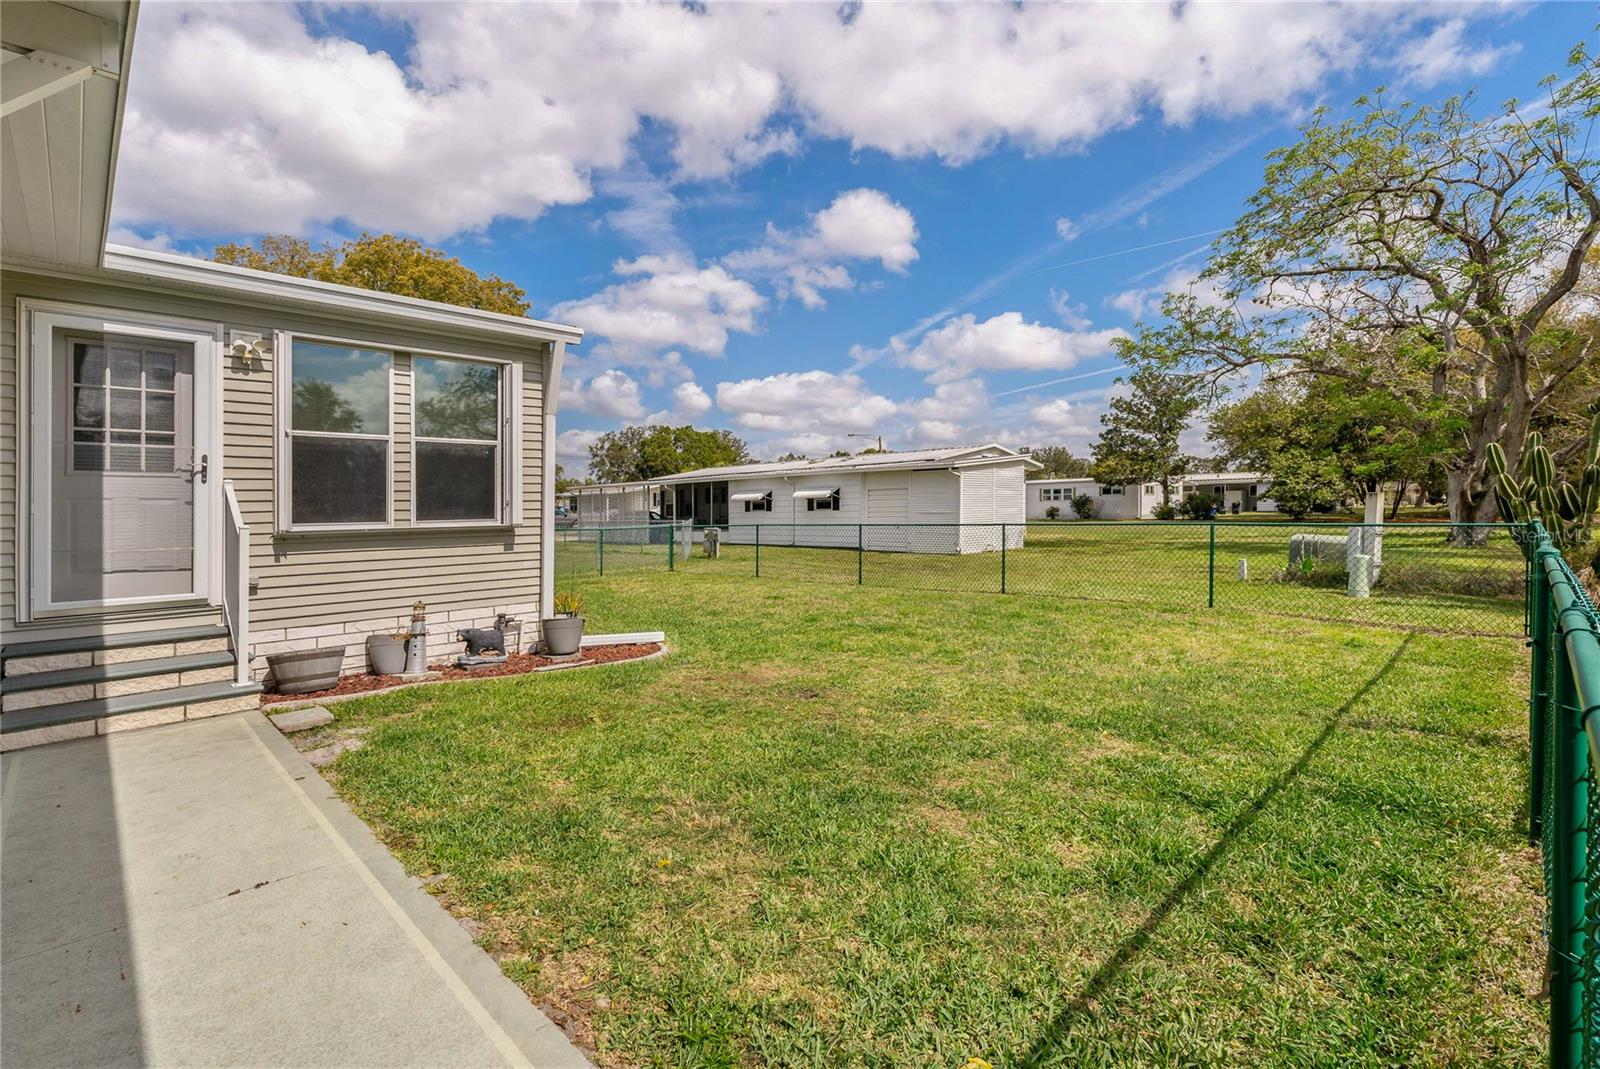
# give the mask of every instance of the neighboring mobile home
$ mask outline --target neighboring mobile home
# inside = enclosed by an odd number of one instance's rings
[[[1072,507],[1073,497],[1088,496],[1094,503],[1093,519],[1153,519],[1163,498],[1159,482],[1122,485],[1104,485],[1091,478],[1031,479],[1027,484],[1027,515],[1030,520],[1048,520],[1048,511],[1053,507],[1059,510],[1058,519],[1071,520],[1079,519]],[[1196,474],[1183,477],[1173,486],[1172,501],[1175,506],[1195,492],[1215,493],[1222,498],[1221,511],[1234,513],[1274,510],[1275,505],[1267,496],[1268,484],[1258,472]]]
[[[64,4],[8,5],[5,24],[3,244],[0,252],[0,517],[1,745],[13,746],[254,706],[269,652],[347,645],[346,672],[365,669],[365,636],[405,628],[414,601],[425,601],[436,651],[446,648],[455,629],[514,613],[529,641],[550,598],[554,415],[564,346],[581,335],[570,327],[105,244],[105,235],[131,25]]]
[[[1002,524],[1019,525],[1007,532],[1008,546],[1021,546],[1025,535],[1024,476],[1039,465],[1027,455],[993,443],[984,445],[879,453],[825,459],[750,464],[690,471],[643,484],[578,486],[580,523],[591,523],[591,517],[614,517],[610,522],[672,522],[722,528],[724,543],[753,542],[755,525],[760,525],[762,544],[855,547],[859,537],[868,549],[910,552],[957,553],[999,550]]]

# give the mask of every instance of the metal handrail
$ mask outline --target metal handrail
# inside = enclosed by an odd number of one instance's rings
[[[223,480],[223,486],[226,514],[224,557],[223,610],[235,656],[235,685],[251,684],[249,644],[249,575],[250,545],[249,526],[244,521],[232,480]]]

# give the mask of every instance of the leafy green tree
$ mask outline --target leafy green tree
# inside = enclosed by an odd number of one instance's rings
[[[746,463],[751,460],[745,441],[726,430],[699,430],[691,426],[675,427],[657,425],[645,427],[629,427],[602,434],[589,448],[589,469],[594,478],[602,483],[645,481],[696,469]]]
[[[1448,456],[1459,426],[1435,406],[1419,411],[1402,395],[1333,378],[1283,376],[1267,381],[1255,393],[1212,412],[1207,434],[1230,464],[1262,472],[1273,479],[1273,496],[1286,511],[1299,512],[1278,490],[1291,484],[1305,487],[1304,491],[1289,490],[1293,500],[1304,501],[1306,509],[1327,506],[1394,482],[1398,493],[1409,483],[1426,481],[1439,458]]]
[[[641,442],[640,455],[642,477],[648,479],[704,468],[725,466],[746,463],[752,460],[745,442],[727,430],[702,430],[686,425],[679,427],[654,426]]]
[[[355,408],[338,394],[337,390],[332,384],[316,379],[297,381],[293,389],[292,405],[294,426],[336,433],[360,433],[363,429],[363,420]]]
[[[1430,400],[1447,403],[1461,420],[1462,432],[1446,463],[1450,516],[1458,521],[1491,519],[1495,508],[1485,477],[1488,446],[1501,443],[1513,468],[1530,425],[1587,359],[1553,311],[1579,282],[1584,261],[1600,232],[1595,123],[1600,114],[1600,69],[1581,47],[1571,53],[1569,79],[1548,81],[1548,100],[1525,112],[1474,116],[1472,96],[1434,106],[1392,105],[1382,92],[1358,101],[1356,115],[1339,121],[1320,109],[1302,129],[1299,142],[1271,154],[1263,185],[1202,273],[1238,302],[1250,301],[1265,314],[1172,294],[1162,307],[1168,325],[1141,332],[1123,354],[1131,359],[1201,372],[1215,383],[1255,365],[1287,362],[1306,372],[1397,391],[1418,408]]]
[[[775,462],[780,463],[786,463],[803,461],[809,459],[806,455],[797,453],[790,451],[776,458]]]
[[[1023,450],[1031,454],[1032,458],[1043,465],[1042,469],[1027,472],[1026,479],[1046,478],[1075,478],[1086,477],[1089,473],[1091,465],[1089,460],[1077,456],[1064,446],[1042,446]]]
[[[443,251],[425,246],[419,241],[390,234],[363,234],[358,238],[314,248],[305,240],[288,235],[266,235],[253,245],[232,243],[216,246],[212,257],[216,262],[520,316],[530,309],[525,292],[513,283],[494,275],[482,276]]]
[[[1130,388],[1127,393],[1113,397],[1101,421],[1103,429],[1093,451],[1093,476],[1103,484],[1114,485],[1160,481],[1164,503],[1170,503],[1173,480],[1187,472],[1188,460],[1179,449],[1179,438],[1203,403],[1198,381],[1191,375],[1169,373],[1156,367],[1144,366],[1122,380]]]

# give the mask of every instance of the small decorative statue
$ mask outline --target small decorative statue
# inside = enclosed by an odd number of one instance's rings
[[[426,637],[427,633],[426,610],[425,605],[420,599],[413,604],[410,633],[410,640],[407,645],[407,662],[405,674],[413,676],[425,675],[427,668]]]
[[[496,620],[496,626],[491,628],[469,628],[456,631],[456,638],[466,644],[467,652],[456,659],[457,666],[464,668],[473,668],[504,663],[507,659],[507,646],[504,627],[508,620],[502,613]]]
[[[487,650],[496,652],[503,657],[506,653],[504,632],[499,628],[470,628],[456,631],[456,638],[466,643],[468,657],[478,658]]]

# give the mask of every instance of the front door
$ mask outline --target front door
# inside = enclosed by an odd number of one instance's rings
[[[204,597],[208,527],[203,522],[213,460],[197,421],[197,398],[209,395],[197,386],[197,371],[206,371],[201,350],[210,351],[209,338],[186,331],[87,317],[34,313],[33,364],[35,402],[48,390],[48,406],[36,404],[31,439],[35,446],[31,500],[34,511],[31,588],[34,611],[132,607]]]

